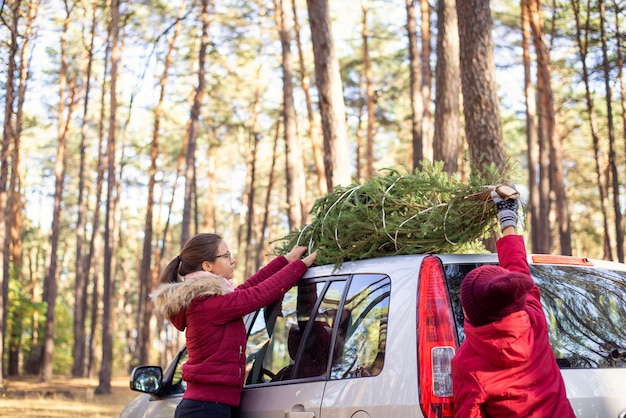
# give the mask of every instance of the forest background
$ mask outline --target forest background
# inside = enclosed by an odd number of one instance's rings
[[[537,0],[439,0],[341,0],[177,0],[3,0],[0,24],[0,78],[4,89],[0,162],[1,322],[0,385],[10,376],[39,375],[44,382],[56,374],[79,377],[99,375],[98,393],[111,393],[111,375],[126,374],[134,364],[165,363],[182,343],[182,335],[155,318],[147,295],[156,286],[159,272],[193,233],[215,231],[223,236],[238,260],[237,275],[240,282],[273,255],[275,241],[308,221],[311,204],[337,186],[366,181],[386,168],[419,168],[423,160],[441,161],[443,171],[466,179],[471,165],[516,163],[516,182],[528,200],[527,234],[533,252],[567,254],[624,261],[622,209],[624,204],[626,93],[624,77],[624,5],[616,0],[557,0],[544,5]]]

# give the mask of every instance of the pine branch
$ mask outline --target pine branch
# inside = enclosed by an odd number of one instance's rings
[[[305,245],[318,251],[316,264],[334,264],[338,267],[344,261],[392,255],[426,253],[457,253],[476,244],[497,221],[495,208],[490,199],[489,192],[495,185],[511,183],[509,172],[499,173],[493,165],[479,171],[473,168],[467,182],[463,183],[456,177],[443,172],[443,164],[424,161],[420,169],[403,173],[393,169],[388,169],[388,174],[372,177],[368,182],[341,187],[317,200],[311,208],[312,221],[301,229],[292,230],[289,234],[279,240],[278,252],[282,255],[295,245]]]

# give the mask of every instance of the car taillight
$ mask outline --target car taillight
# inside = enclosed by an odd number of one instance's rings
[[[453,410],[451,360],[458,346],[456,331],[442,265],[437,257],[428,256],[423,260],[419,277],[417,301],[417,351],[420,406],[425,417],[453,417]]]

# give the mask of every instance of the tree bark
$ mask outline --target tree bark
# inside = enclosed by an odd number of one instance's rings
[[[368,11],[368,7],[367,0],[361,0],[362,20],[362,35],[363,69],[365,84],[365,93],[367,117],[366,130],[366,157],[365,178],[366,180],[375,175],[374,162],[374,145],[375,123],[375,95],[373,85],[373,77],[371,65],[371,60],[369,50],[369,33],[367,21]]]
[[[540,188],[537,180],[540,176],[539,145],[535,120],[537,116],[536,107],[536,96],[531,74],[530,38],[531,34],[529,19],[528,0],[521,0],[521,17],[524,72],[524,87],[526,118],[526,126],[528,165],[530,228],[531,245],[532,251],[536,253],[549,253],[551,239],[550,234],[549,217],[542,217],[540,210]]]
[[[608,54],[608,42],[606,34],[606,15],[604,0],[599,0],[600,18],[600,30],[602,50],[602,66],[604,75],[605,91],[605,97],[607,109],[607,120],[609,151],[609,166],[611,175],[613,195],[613,203],[617,257],[619,262],[624,262],[624,241],[622,225],[622,217],[620,199],[620,184],[616,161],[615,140],[615,129],[613,119],[612,98],[613,94],[611,85],[612,77],[610,73],[610,66]],[[620,48],[619,41],[616,49]]]
[[[420,162],[424,158],[423,145],[423,132],[424,104],[421,87],[422,83],[422,78],[420,60],[417,41],[417,25],[415,13],[415,0],[406,0],[407,22],[406,26],[408,42],[410,81],[409,89],[411,106],[411,133],[412,155],[412,165],[413,169],[418,168]]]
[[[282,47],[283,91],[283,118],[286,153],[286,200],[288,207],[288,224],[290,229],[302,227],[307,216],[306,187],[303,169],[304,165],[300,140],[298,136],[296,112],[294,104],[292,76],[293,78],[291,46],[291,28],[292,20],[289,0],[274,0],[276,15],[276,20]]]
[[[168,50],[163,65],[163,70],[159,82],[159,97],[154,110],[154,120],[152,140],[150,151],[150,162],[148,188],[148,195],[146,207],[146,218],[144,228],[144,238],[139,279],[140,277],[139,307],[137,315],[137,323],[139,328],[137,345],[138,351],[137,364],[148,364],[151,344],[151,322],[153,311],[153,304],[148,296],[157,285],[154,279],[153,269],[158,269],[157,263],[151,264],[157,253],[153,240],[154,207],[155,203],[154,191],[156,186],[157,162],[160,152],[160,131],[166,87],[168,79],[168,74],[171,64],[176,42],[180,29],[180,21],[187,2],[183,1],[179,7],[173,34],[168,43]]]
[[[431,25],[430,20],[431,14],[430,5],[428,0],[420,0],[421,22],[421,83],[423,107],[422,128],[422,151],[423,157],[432,161],[433,155],[433,127],[431,107],[432,75],[432,71],[430,66],[431,56]]]
[[[304,60],[304,55],[300,35],[300,27],[297,13],[296,0],[291,0],[294,20],[294,28],[296,44],[298,49],[298,59],[300,70],[300,80],[305,98],[311,143],[313,160],[315,165],[317,177],[317,182],[319,195],[324,195],[328,192],[326,175],[324,166],[323,151],[323,147],[315,118],[310,91],[310,82]]]
[[[67,153],[67,143],[70,132],[70,127],[74,111],[78,103],[76,80],[68,78],[68,63],[67,40],[68,32],[74,6],[65,1],[65,17],[61,37],[60,56],[61,64],[59,74],[59,101],[57,134],[58,144],[55,165],[55,188],[51,232],[49,262],[44,283],[44,300],[47,304],[46,315],[46,322],[42,363],[41,381],[46,382],[51,380],[53,371],[55,315],[57,292],[57,261],[58,247],[61,229],[61,204],[63,199],[66,157]],[[67,110],[64,104],[69,104]]]
[[[487,164],[494,163],[500,170],[504,167],[506,159],[503,139],[499,105],[495,75],[494,48],[491,33],[493,24],[488,0],[466,0],[456,2],[459,27],[460,49],[460,62],[466,134],[472,162],[478,167]]]
[[[349,153],[345,109],[339,65],[334,49],[328,0],[307,0],[315,64],[316,87],[318,91],[324,141],[324,158],[328,189],[332,190],[334,186],[350,184]]]
[[[560,252],[564,255],[571,255],[571,241],[568,211],[563,176],[560,140],[558,136],[554,106],[554,99],[551,84],[550,55],[543,39],[543,30],[540,0],[530,0],[529,5],[529,13],[537,59],[538,91],[540,135],[546,136],[545,142],[549,144],[550,178],[551,189],[555,196],[555,200],[559,230]]]
[[[119,64],[120,0],[112,0],[111,9],[111,22],[110,26],[111,38],[111,55],[109,120],[107,146],[107,186],[106,213],[104,237],[103,297],[102,336],[102,355],[99,376],[99,384],[95,391],[96,394],[111,394],[111,384],[113,353],[113,319],[115,279],[114,251],[115,247],[115,217],[116,209],[115,205],[116,175],[116,135],[117,123],[116,119],[117,109],[117,88]]]
[[[75,296],[73,330],[74,328],[74,339],[72,353],[73,360],[72,377],[85,377],[85,372],[86,359],[85,352],[86,332],[85,328],[87,308],[87,278],[88,274],[85,270],[85,257],[83,249],[86,234],[85,226],[88,209],[88,205],[85,200],[86,152],[88,137],[88,120],[89,98],[91,87],[91,77],[94,55],[93,55],[97,24],[96,12],[98,6],[97,1],[92,1],[92,10],[91,28],[88,33],[89,38],[84,42],[86,46],[85,55],[86,53],[83,81],[84,86],[83,109],[81,125],[80,156],[78,195],[77,207],[78,211],[76,225],[76,242],[75,279],[74,292]]]
[[[198,127],[200,112],[206,87],[206,55],[209,44],[209,0],[201,0],[200,20],[202,25],[201,32],[200,48],[198,54],[198,73],[197,71],[198,83],[195,92],[194,98],[190,113],[190,118],[187,131],[187,136],[185,180],[185,191],[182,226],[181,244],[184,244],[191,236],[192,206],[193,198],[195,194],[195,182],[196,178],[195,161],[196,142],[198,133]],[[195,228],[197,231],[197,224]]]
[[[443,170],[452,175],[458,171],[460,124],[460,87],[459,38],[456,8],[456,0],[439,0],[437,8],[437,23],[438,27],[437,50],[436,90],[435,106],[436,110],[435,119],[435,128],[433,144],[433,161],[443,161]]]

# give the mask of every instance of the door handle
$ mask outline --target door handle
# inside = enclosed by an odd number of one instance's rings
[[[285,417],[288,418],[315,418],[316,416],[315,412],[313,411],[306,411],[304,405],[300,404],[296,404],[292,405],[291,410],[286,413]]]

